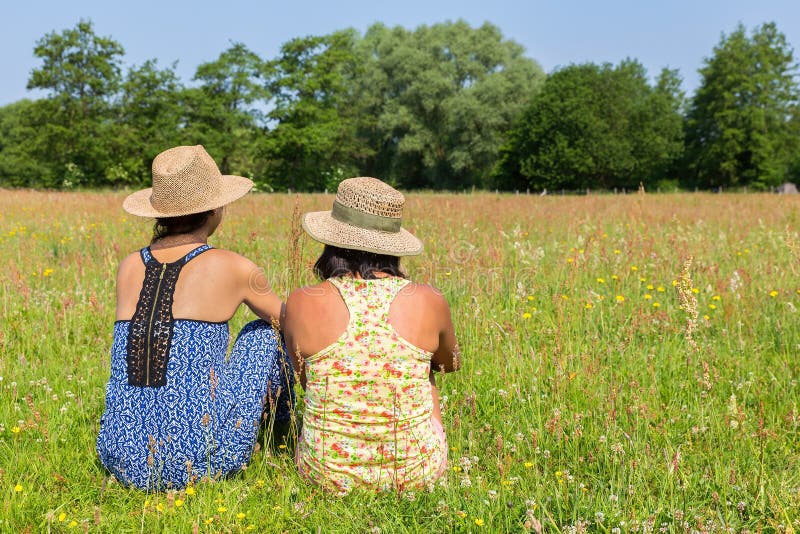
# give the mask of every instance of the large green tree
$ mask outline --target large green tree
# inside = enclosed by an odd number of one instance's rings
[[[497,27],[487,23],[478,28],[471,28],[464,20],[420,27],[412,31],[375,24],[366,33],[363,44],[368,62],[366,75],[360,81],[368,118],[366,134],[375,155],[364,171],[409,187],[458,189],[483,185],[495,162],[504,134],[538,89],[545,76],[537,63],[524,56],[524,49],[514,41],[505,40]]]
[[[35,44],[34,55],[42,61],[41,65],[32,71],[27,88],[45,90],[47,95],[44,113],[29,116],[37,132],[36,144],[38,160],[50,167],[48,186],[57,186],[83,180],[88,186],[106,183],[106,169],[113,165],[114,152],[108,149],[107,141],[115,136],[111,106],[121,79],[120,62],[124,52],[122,46],[111,38],[97,36],[89,20],[81,20],[74,28],[48,33]]]
[[[365,60],[355,49],[359,38],[354,30],[344,30],[325,36],[314,36],[294,39],[283,45],[280,56],[270,64],[271,74],[269,87],[274,98],[269,118],[274,127],[263,140],[262,153],[267,164],[267,181],[271,186],[307,190],[334,189],[338,181],[357,172],[370,152],[369,144],[359,137],[360,123],[369,119],[364,114],[362,100],[357,81],[363,76]]]
[[[233,43],[231,47],[222,53],[216,60],[202,64],[198,68],[193,79],[201,84],[183,92],[183,99],[188,111],[188,124],[182,136],[186,143],[202,143],[218,163],[221,171],[225,173],[252,175],[258,166],[255,156],[255,143],[264,132],[265,122],[263,106],[269,94],[266,88],[266,66],[264,61],[242,43]]]
[[[540,92],[509,133],[494,174],[494,185],[506,189],[585,189],[636,188],[641,181],[647,185],[664,176],[671,163],[682,153],[682,130],[680,81],[675,71],[663,70],[653,88],[649,85],[645,69],[637,61],[625,60],[617,66],[589,64],[572,65],[556,71],[549,76]]]
[[[796,76],[797,66],[785,37],[772,22],[756,28],[749,37],[741,24],[729,35],[724,35],[700,71],[702,79],[687,116],[687,184],[701,187],[750,186],[764,188],[779,184],[786,177],[798,148],[798,138],[791,121],[800,103],[800,90]]]
[[[121,86],[121,93],[116,110],[117,135],[113,141],[118,155],[118,163],[110,168],[107,174],[112,175],[115,183],[141,185],[150,181],[150,168],[153,158],[167,147],[183,143],[186,115],[182,100],[184,89],[175,72],[175,65],[162,69],[158,67],[156,60],[148,60],[141,65],[130,68]]]

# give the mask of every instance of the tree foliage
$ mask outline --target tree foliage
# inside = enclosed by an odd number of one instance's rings
[[[653,88],[648,83],[645,70],[637,61],[625,60],[617,66],[589,64],[573,65],[561,69],[550,75],[541,91],[510,132],[494,174],[496,185],[507,189],[608,189],[614,187],[635,188],[641,182],[648,184],[663,175],[668,167],[680,154],[682,148],[681,99],[679,79],[674,71],[664,70]]]
[[[797,80],[797,68],[789,44],[773,22],[757,27],[750,37],[742,25],[729,35],[724,35],[700,71],[702,79],[687,116],[687,184],[704,188],[711,187],[750,185],[761,188],[777,185],[784,179],[792,165],[798,149],[798,133],[793,123],[797,116],[800,96]]]

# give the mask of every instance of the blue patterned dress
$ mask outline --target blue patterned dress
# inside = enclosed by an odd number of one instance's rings
[[[111,352],[111,375],[107,386],[105,408],[97,441],[97,451],[104,466],[123,484],[149,490],[180,488],[200,478],[218,479],[238,470],[249,461],[266,404],[266,417],[275,417],[275,421],[288,421],[293,400],[293,373],[279,335],[266,322],[258,320],[247,324],[238,335],[230,355],[226,359],[229,337],[227,321],[219,323],[171,318],[172,291],[181,267],[210,247],[204,245],[176,262],[165,264],[158,263],[147,248],[142,250],[142,258],[146,266],[145,280],[136,313],[132,319],[114,323],[114,339]],[[154,299],[151,282],[159,280]],[[162,274],[161,278],[153,278],[152,271]],[[132,352],[142,354],[141,358],[130,357]]]

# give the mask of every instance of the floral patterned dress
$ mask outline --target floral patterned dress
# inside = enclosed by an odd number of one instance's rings
[[[441,425],[432,418],[433,404],[429,375],[432,353],[422,350],[400,337],[388,321],[390,303],[409,281],[397,278],[366,280],[344,277],[328,279],[339,291],[350,313],[347,329],[338,340],[316,354],[304,359],[307,380],[303,426],[297,453],[298,466],[306,478],[344,494],[354,487],[365,487],[379,490],[425,488],[443,474],[446,463],[447,447]]]

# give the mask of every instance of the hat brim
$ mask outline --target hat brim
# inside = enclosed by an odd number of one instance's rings
[[[150,201],[152,193],[152,187],[132,193],[123,201],[123,208],[126,212],[143,217],[160,218],[181,216],[204,212],[224,206],[242,197],[252,189],[253,183],[251,179],[233,175],[222,175],[219,194],[203,205],[180,210],[173,210],[166,212],[159,211],[153,207]]]
[[[338,247],[393,256],[410,256],[417,255],[423,252],[423,244],[419,239],[406,230],[401,228],[399,232],[389,232],[365,229],[342,222],[333,218],[330,211],[321,211],[305,213],[301,220],[303,228],[311,238],[321,243]]]

